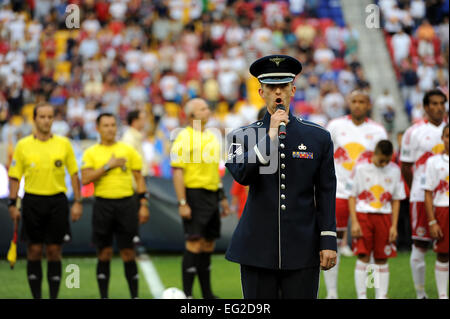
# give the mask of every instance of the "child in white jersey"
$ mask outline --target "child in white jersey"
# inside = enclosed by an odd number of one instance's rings
[[[448,299],[447,288],[449,277],[449,125],[447,124],[443,130],[442,139],[444,143],[444,152],[429,158],[426,164],[425,177],[423,181],[422,187],[425,191],[425,206],[427,214],[430,234],[435,241],[433,246],[434,250],[437,254],[437,259],[435,265],[435,276],[439,297],[441,299]]]
[[[355,269],[355,282],[358,299],[366,299],[366,288],[367,274],[371,252],[375,260],[374,271],[374,283],[377,299],[386,299],[389,285],[389,270],[387,259],[396,256],[397,225],[400,205],[400,201],[406,197],[400,169],[395,163],[391,162],[393,151],[392,143],[387,140],[382,140],[376,144],[374,152],[370,158],[357,164],[352,173],[351,183],[347,186],[351,192],[349,199],[349,207],[352,223],[353,251],[358,257]]]

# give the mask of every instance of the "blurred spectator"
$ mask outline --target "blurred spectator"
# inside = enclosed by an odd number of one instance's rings
[[[392,43],[394,55],[394,60],[397,65],[399,65],[403,60],[409,56],[411,45],[411,41],[410,36],[403,31],[403,29],[402,29],[392,37]]]
[[[340,71],[338,76],[337,83],[339,91],[345,96],[351,92],[355,87],[356,83],[355,76],[351,71],[350,65],[346,65],[344,69]]]
[[[239,97],[239,90],[240,80],[239,76],[231,67],[231,61],[227,60],[222,60],[223,62],[219,71],[218,78],[218,82],[220,93],[224,100],[228,103],[229,109],[232,109],[234,105],[237,101]]]
[[[393,6],[389,6],[385,7],[384,12],[383,12],[385,16],[385,30],[391,35],[393,35],[398,32],[402,29],[402,20],[405,14],[405,12],[401,9],[399,7],[395,0],[392,5]]]
[[[441,42],[441,49],[444,53],[447,49],[448,51],[449,43],[449,17],[447,14],[444,18],[443,22],[437,27],[437,34]]]
[[[330,91],[323,97],[322,102],[322,108],[326,116],[330,119],[336,118],[345,115],[345,104],[346,106],[345,100],[342,94],[338,90],[335,85],[331,85]]]
[[[393,96],[390,93],[388,89],[384,89],[383,94],[377,97],[374,104],[374,111],[379,114],[380,114],[383,119],[383,123],[387,132],[390,133],[392,132],[395,115],[394,107],[395,103]]]
[[[402,96],[406,103],[410,104],[411,106],[411,93],[415,88],[418,82],[418,77],[416,72],[412,66],[412,65],[408,60],[404,60],[401,66],[400,73],[401,71],[401,90]]]
[[[420,25],[425,16],[426,12],[426,8],[425,3],[423,0],[412,0],[410,6],[410,13],[414,21],[415,26],[416,25]]]
[[[64,119],[63,114],[60,109],[55,109],[55,115],[54,120],[52,126],[52,133],[62,136],[68,136],[70,132],[70,128],[66,121]]]

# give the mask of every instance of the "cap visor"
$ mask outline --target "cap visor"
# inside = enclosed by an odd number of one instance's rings
[[[267,84],[280,84],[289,83],[293,81],[294,79],[290,77],[285,77],[287,78],[267,78],[259,79],[260,83]]]

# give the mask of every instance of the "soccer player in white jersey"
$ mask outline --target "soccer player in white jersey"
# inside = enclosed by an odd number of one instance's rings
[[[424,120],[410,127],[405,133],[402,140],[402,147],[400,157],[402,174],[407,184],[410,188],[410,213],[412,237],[413,241],[410,263],[417,298],[422,299],[427,297],[425,291],[425,254],[432,239],[428,230],[428,222],[424,202],[425,198],[424,191],[421,187],[421,181],[424,177],[425,171],[425,166],[427,159],[434,155],[442,152],[444,148],[441,138],[443,128],[446,124],[445,117],[445,103],[447,99],[444,93],[438,89],[434,89],[425,93],[423,100],[423,105],[427,118]]]
[[[333,120],[327,126],[334,144],[334,158],[337,181],[336,204],[336,219],[338,246],[337,265],[333,268],[324,272],[324,277],[327,289],[327,299],[333,299],[338,298],[337,287],[338,268],[340,259],[339,247],[347,229],[349,214],[348,204],[349,190],[345,188],[348,181],[355,163],[363,158],[367,158],[373,151],[377,142],[383,139],[387,139],[387,134],[384,127],[367,117],[368,113],[371,108],[370,98],[367,93],[361,90],[354,90],[349,97],[349,103],[350,115],[341,117]]]
[[[388,140],[383,140],[377,143],[373,156],[356,164],[352,173],[352,177],[348,183],[350,191],[349,207],[352,223],[353,253],[358,256],[355,271],[355,282],[358,299],[366,299],[366,287],[368,269],[371,252],[375,262],[374,269],[374,280],[376,299],[386,299],[389,285],[389,270],[387,259],[396,257],[396,249],[395,242],[397,238],[397,227],[400,205],[400,201],[406,197],[400,169],[395,163],[391,162],[393,151],[393,144]]]
[[[428,220],[429,229],[431,237],[435,240],[434,245],[434,250],[437,254],[437,259],[435,265],[435,277],[438,293],[440,299],[448,299],[447,288],[449,277],[449,125],[447,124],[443,130],[442,138],[445,148],[443,153],[433,156],[427,161],[426,166],[424,183],[422,186],[425,191],[425,204]]]

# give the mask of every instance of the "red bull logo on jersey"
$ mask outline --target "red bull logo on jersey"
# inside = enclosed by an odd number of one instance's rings
[[[444,149],[444,144],[441,143],[434,146],[431,151],[427,152],[426,152],[415,162],[416,169],[421,166],[425,164],[428,159],[429,158],[434,155],[442,153]]]
[[[351,142],[347,144],[342,147],[340,147],[334,152],[334,156],[335,162],[343,167],[347,170],[351,171],[357,161],[371,155],[371,152],[366,152],[364,146],[358,143]]]
[[[381,209],[384,205],[392,200],[392,194],[389,192],[385,191],[385,189],[380,185],[373,185],[369,190],[365,190],[358,195],[358,199],[367,203],[372,207],[376,209]]]
[[[445,193],[448,198],[449,194],[449,176],[447,176],[445,180],[440,180],[438,185],[434,191],[434,193]]]

